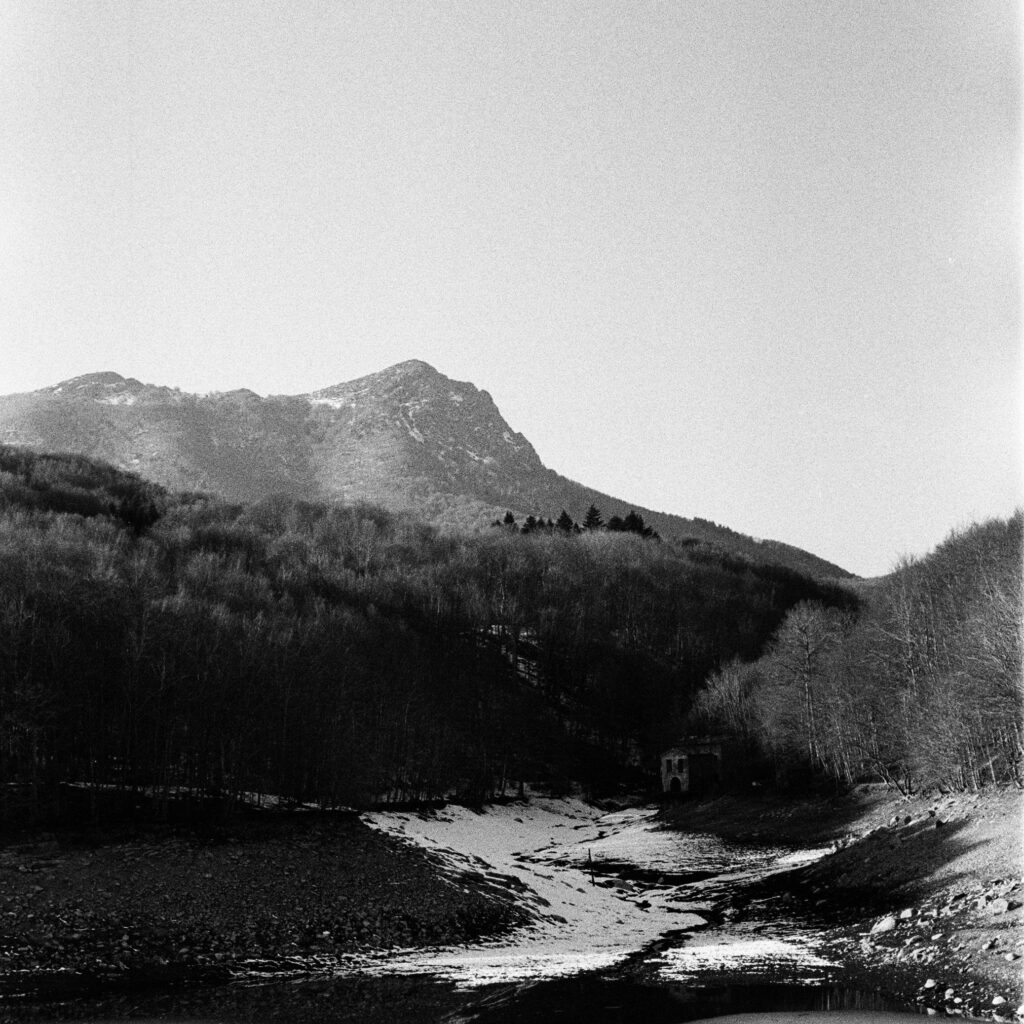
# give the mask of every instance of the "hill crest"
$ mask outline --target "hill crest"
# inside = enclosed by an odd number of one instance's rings
[[[375,503],[394,510],[409,511],[448,528],[480,527],[505,514],[556,516],[563,507],[579,522],[593,503],[606,517],[635,510],[666,539],[708,543],[756,562],[774,562],[820,577],[848,577],[846,571],[806,551],[773,541],[759,541],[713,523],[656,512],[576,483],[545,467],[529,440],[508,425],[490,394],[472,383],[453,380],[422,360],[412,359],[359,378],[302,394],[261,396],[247,389],[197,395],[104,371],[75,377],[36,391],[0,397],[0,442],[53,452],[66,451],[101,459],[176,490],[209,490],[232,500],[255,500],[277,492],[303,498]]]

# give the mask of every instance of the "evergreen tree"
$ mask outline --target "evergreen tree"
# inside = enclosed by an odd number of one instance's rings
[[[584,530],[595,530],[599,529],[605,524],[598,508],[592,503],[586,513],[583,525]]]
[[[573,531],[575,524],[568,512],[563,508],[554,526],[562,532],[567,534]]]

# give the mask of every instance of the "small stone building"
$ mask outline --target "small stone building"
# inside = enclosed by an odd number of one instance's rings
[[[661,775],[663,794],[675,797],[704,795],[716,786],[721,779],[722,755],[724,736],[691,736],[685,738],[677,745],[663,752],[661,758]]]

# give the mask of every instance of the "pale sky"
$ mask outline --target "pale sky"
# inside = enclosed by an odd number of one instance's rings
[[[100,369],[197,392],[248,387],[262,394],[307,392],[416,357],[489,391],[513,428],[527,435],[548,467],[628,501],[796,544],[866,576],[887,572],[899,554],[923,554],[956,526],[1011,511],[1021,500],[1020,192],[1021,42],[1017,3],[980,0],[701,0],[602,2],[215,0],[0,0],[0,394],[33,389]]]

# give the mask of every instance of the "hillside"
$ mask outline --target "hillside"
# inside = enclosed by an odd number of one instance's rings
[[[494,529],[459,538],[379,508],[283,498],[231,504],[202,495],[179,494],[83,456],[42,455],[0,445],[0,780],[0,819],[98,812],[110,786],[151,787],[157,813],[176,792],[272,793],[329,807],[460,794],[475,800],[539,778],[607,787],[645,767],[669,739],[706,674],[733,657],[756,658],[789,609],[807,599],[851,609],[849,592],[776,566],[753,566],[699,545],[682,547],[621,533],[523,534]],[[91,795],[64,787],[85,780],[93,783]]]
[[[245,389],[201,396],[147,384],[109,372],[84,375],[35,392],[0,397],[0,442],[51,452],[72,452],[104,460],[173,489],[208,491],[230,500],[252,500],[279,493],[295,498],[370,502],[393,511],[409,511],[443,527],[482,527],[509,510],[520,517],[531,513],[555,518],[563,507],[578,522],[592,503],[607,517],[635,510],[666,539],[702,541],[756,562],[775,563],[820,577],[849,578],[849,572],[808,552],[776,541],[759,541],[703,519],[689,519],[644,508],[577,483],[545,467],[525,435],[511,430],[489,394],[470,383],[453,381],[422,361],[411,360],[359,379],[302,395],[261,397]]]

